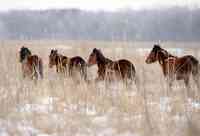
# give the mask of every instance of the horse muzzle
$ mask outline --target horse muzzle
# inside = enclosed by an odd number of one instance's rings
[[[151,61],[150,59],[146,59],[145,61],[148,65],[149,63],[150,65]]]
[[[49,68],[52,68],[54,66],[51,64],[49,64]]]
[[[88,62],[86,65],[87,67],[91,67],[93,64]]]

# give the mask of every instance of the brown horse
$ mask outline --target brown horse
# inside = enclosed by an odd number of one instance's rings
[[[20,50],[19,54],[20,56],[20,61],[22,65],[22,70],[24,79],[26,77],[33,79],[43,78],[43,66],[42,59],[40,58],[36,55],[32,55],[30,50],[28,48],[24,47],[23,46]]]
[[[130,79],[131,81],[135,80],[135,73],[136,73],[134,65],[129,61],[124,59],[116,60],[118,61],[113,61],[105,57],[99,49],[94,48],[92,52],[89,57],[88,64],[90,66],[96,64],[97,64],[98,68],[98,76],[96,80],[105,80],[106,76],[109,76],[114,74],[114,76],[119,78],[120,79],[121,79],[127,83],[127,79]]]
[[[52,48],[49,58],[49,67],[52,68],[55,64],[56,66],[56,70],[59,74],[59,72],[62,73],[68,74],[69,76],[73,76],[73,73],[77,71],[78,72],[79,72],[81,76],[85,81],[87,77],[87,65],[84,59],[79,56],[74,56],[76,57],[69,58],[60,54],[58,54],[57,50],[53,50]]]
[[[180,57],[174,56],[169,53],[158,45],[154,45],[153,49],[152,50],[146,60],[146,63],[149,64],[153,63],[157,61],[158,61],[162,69],[164,75],[169,81],[169,85],[171,86],[173,81],[176,80],[184,80],[186,87],[189,87],[189,79],[191,74],[192,76],[198,87],[199,87],[199,64],[198,60],[194,57],[190,55],[188,55]]]
[[[51,50],[49,57],[49,68],[52,68],[55,64],[56,66],[56,71],[59,73],[65,73],[67,69],[67,65],[69,60],[67,57],[60,54],[58,54],[57,50]]]

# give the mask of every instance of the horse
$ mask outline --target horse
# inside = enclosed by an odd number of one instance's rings
[[[136,72],[134,65],[128,60],[124,59],[116,60],[118,61],[113,61],[110,59],[105,57],[101,51],[99,49],[95,48],[94,48],[92,52],[89,56],[88,62],[88,66],[91,66],[97,64],[98,68],[98,73],[97,71],[98,77],[96,79],[96,81],[98,81],[104,80],[108,77],[109,80],[107,81],[111,81],[114,79],[110,76],[114,75],[117,78],[122,80],[123,81],[127,84],[128,79],[132,81],[131,82],[135,80],[135,76]]]
[[[146,61],[147,64],[150,64],[155,62],[158,61],[162,69],[164,76],[165,77],[167,78],[169,82],[168,82],[170,87],[172,86],[172,82],[175,80],[184,80],[185,85],[188,89],[189,87],[189,82],[190,76],[191,74],[193,78],[199,89],[199,62],[196,58],[191,55],[187,55],[180,57],[179,57],[172,55],[162,48],[157,44],[156,43],[148,56],[145,61]]]
[[[60,54],[58,54],[57,50],[52,49],[49,56],[49,68],[52,68],[55,64],[56,66],[56,72],[59,73],[65,73],[67,69],[67,65],[69,60],[67,57]]]
[[[49,56],[49,68],[52,68],[55,64],[56,66],[56,71],[59,73],[64,73],[70,76],[71,78],[74,74],[72,73],[77,72],[79,72],[81,76],[85,81],[87,77],[87,65],[85,61],[82,57],[78,56],[72,57],[71,58],[64,56],[60,54],[58,54],[58,51],[53,49],[52,49]]]
[[[31,79],[36,79],[36,80],[40,78],[42,79],[43,77],[43,63],[41,58],[36,55],[32,55],[31,51],[26,47],[22,46],[19,52],[20,63],[22,64],[22,68],[23,78],[26,78],[27,77]]]

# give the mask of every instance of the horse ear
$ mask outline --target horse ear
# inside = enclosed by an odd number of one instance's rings
[[[153,49],[156,50],[160,50],[161,48],[159,44],[154,44],[154,45]]]
[[[93,52],[97,52],[97,48],[95,48],[94,47]]]
[[[159,44],[154,44],[154,47],[159,48],[161,48]]]
[[[26,47],[23,46],[19,49],[22,50]]]

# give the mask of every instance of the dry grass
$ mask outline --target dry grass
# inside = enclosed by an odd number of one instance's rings
[[[190,99],[187,95],[186,90],[182,82],[175,82],[172,90],[169,90],[164,80],[161,69],[158,64],[148,65],[144,63],[145,56],[147,52],[138,51],[138,47],[147,47],[153,43],[121,43],[91,42],[81,41],[83,42],[65,41],[58,42],[56,41],[7,41],[1,42],[0,57],[0,110],[0,136],[4,130],[9,136],[34,135],[44,134],[61,136],[78,135],[115,135],[162,136],[198,136],[200,133],[200,104],[199,100],[200,92],[193,83],[190,92]],[[114,83],[106,87],[104,82],[96,84],[93,83],[89,84],[82,82],[79,84],[74,83],[71,78],[63,78],[57,75],[54,69],[48,69],[48,56],[51,48],[57,48],[62,53],[70,57],[78,54],[87,60],[90,53],[94,47],[100,48],[106,56],[115,60],[120,58],[124,58],[128,59],[134,63],[136,67],[137,75],[139,79],[138,90],[134,84],[128,89],[120,82]],[[21,76],[21,69],[18,57],[18,51],[22,45],[26,45],[30,48],[32,52],[41,56],[44,62],[44,79],[35,84],[31,81],[23,80]],[[192,44],[195,49],[184,48],[182,55],[187,54],[194,54],[200,61],[199,52],[194,43]],[[95,66],[87,69],[91,79],[95,78],[97,69]],[[182,44],[181,43],[173,43],[176,47]],[[163,43],[167,46],[173,44],[171,43]],[[184,43],[184,47],[188,46]]]

